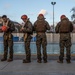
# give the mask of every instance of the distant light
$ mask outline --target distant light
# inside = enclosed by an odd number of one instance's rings
[[[55,2],[51,2],[52,5],[55,5],[57,3]]]

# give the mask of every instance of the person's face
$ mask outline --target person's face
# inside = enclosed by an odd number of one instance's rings
[[[26,19],[21,19],[25,22],[28,20]]]
[[[7,22],[7,18],[5,17],[3,18],[2,18],[4,22]]]

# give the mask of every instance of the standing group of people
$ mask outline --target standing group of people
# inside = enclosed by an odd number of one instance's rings
[[[47,63],[47,53],[46,48],[47,44],[46,31],[49,30],[50,30],[50,28],[49,24],[45,19],[43,14],[39,14],[36,21],[35,21],[33,26],[29,19],[27,15],[22,15],[21,18],[25,23],[25,25],[19,30],[24,33],[24,37],[23,35],[24,39],[25,47],[26,57],[23,61],[23,63],[30,63],[31,61],[31,54],[30,43],[32,36],[31,36],[33,33],[34,30],[36,33],[36,39],[37,55],[37,62],[40,63],[41,63],[43,58],[44,63]],[[67,63],[68,63],[72,62],[70,61],[71,57],[71,52],[70,54],[71,48],[71,39],[70,32],[74,31],[73,30],[73,25],[65,15],[62,15],[61,17],[61,21],[57,24],[55,29],[56,33],[59,33],[60,35],[60,46],[59,44],[60,48],[60,53],[59,60],[56,62],[61,63],[63,63],[64,53],[64,47],[66,47],[66,52],[67,50],[66,55],[66,59]],[[12,33],[15,29],[15,27],[13,23],[14,22],[12,22],[8,19],[6,15],[4,15],[2,16],[3,22],[3,26],[6,26],[6,29],[3,29],[3,27],[0,28],[0,31],[5,33],[4,34],[3,36],[4,38],[3,42],[4,40],[4,54],[2,59],[0,60],[2,61],[6,61],[6,59],[8,62],[13,61],[13,37]],[[41,47],[42,45],[43,53],[43,57],[42,59],[41,52]],[[8,46],[9,48],[9,57],[8,61],[7,59],[8,51]]]

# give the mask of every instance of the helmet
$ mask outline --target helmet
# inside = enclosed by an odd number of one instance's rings
[[[28,18],[27,15],[23,15],[22,14],[21,19],[27,19]]]
[[[2,26],[2,31],[5,31],[3,32],[7,31],[7,26],[3,25],[5,26]]]
[[[38,17],[38,19],[42,20],[40,19],[45,19],[43,14],[39,14]]]
[[[39,16],[45,16],[43,14],[39,14]]]
[[[60,19],[66,18],[66,16],[65,15],[61,15]]]

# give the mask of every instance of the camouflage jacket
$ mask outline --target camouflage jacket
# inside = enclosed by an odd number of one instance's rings
[[[3,33],[11,33],[15,30],[15,26],[13,22],[9,20],[7,26],[10,28],[5,32]]]
[[[32,24],[29,20],[25,23],[23,33],[32,34],[33,32],[33,28]]]
[[[34,31],[39,32],[46,32],[46,30],[50,30],[50,27],[48,22],[43,19],[42,20],[38,19],[39,20],[35,21],[34,26]],[[41,27],[39,24],[39,22],[43,25]],[[39,26],[38,28],[37,25],[39,25]],[[42,24],[42,22],[43,22],[43,23]]]
[[[64,40],[71,39],[70,33],[71,32],[74,30],[73,29],[73,25],[69,20],[70,24],[70,32],[69,32],[67,33],[60,33],[60,30],[61,20],[56,26],[55,30],[57,34],[58,32],[60,35],[60,40]],[[66,17],[66,19],[67,19],[67,18]]]
[[[60,33],[60,29],[61,23],[63,21],[61,21],[56,25],[55,29],[56,33]],[[73,30],[73,25],[71,21],[69,21],[70,23],[70,32],[74,31]],[[66,18],[64,19],[63,20],[67,19],[65,20],[69,20]]]

